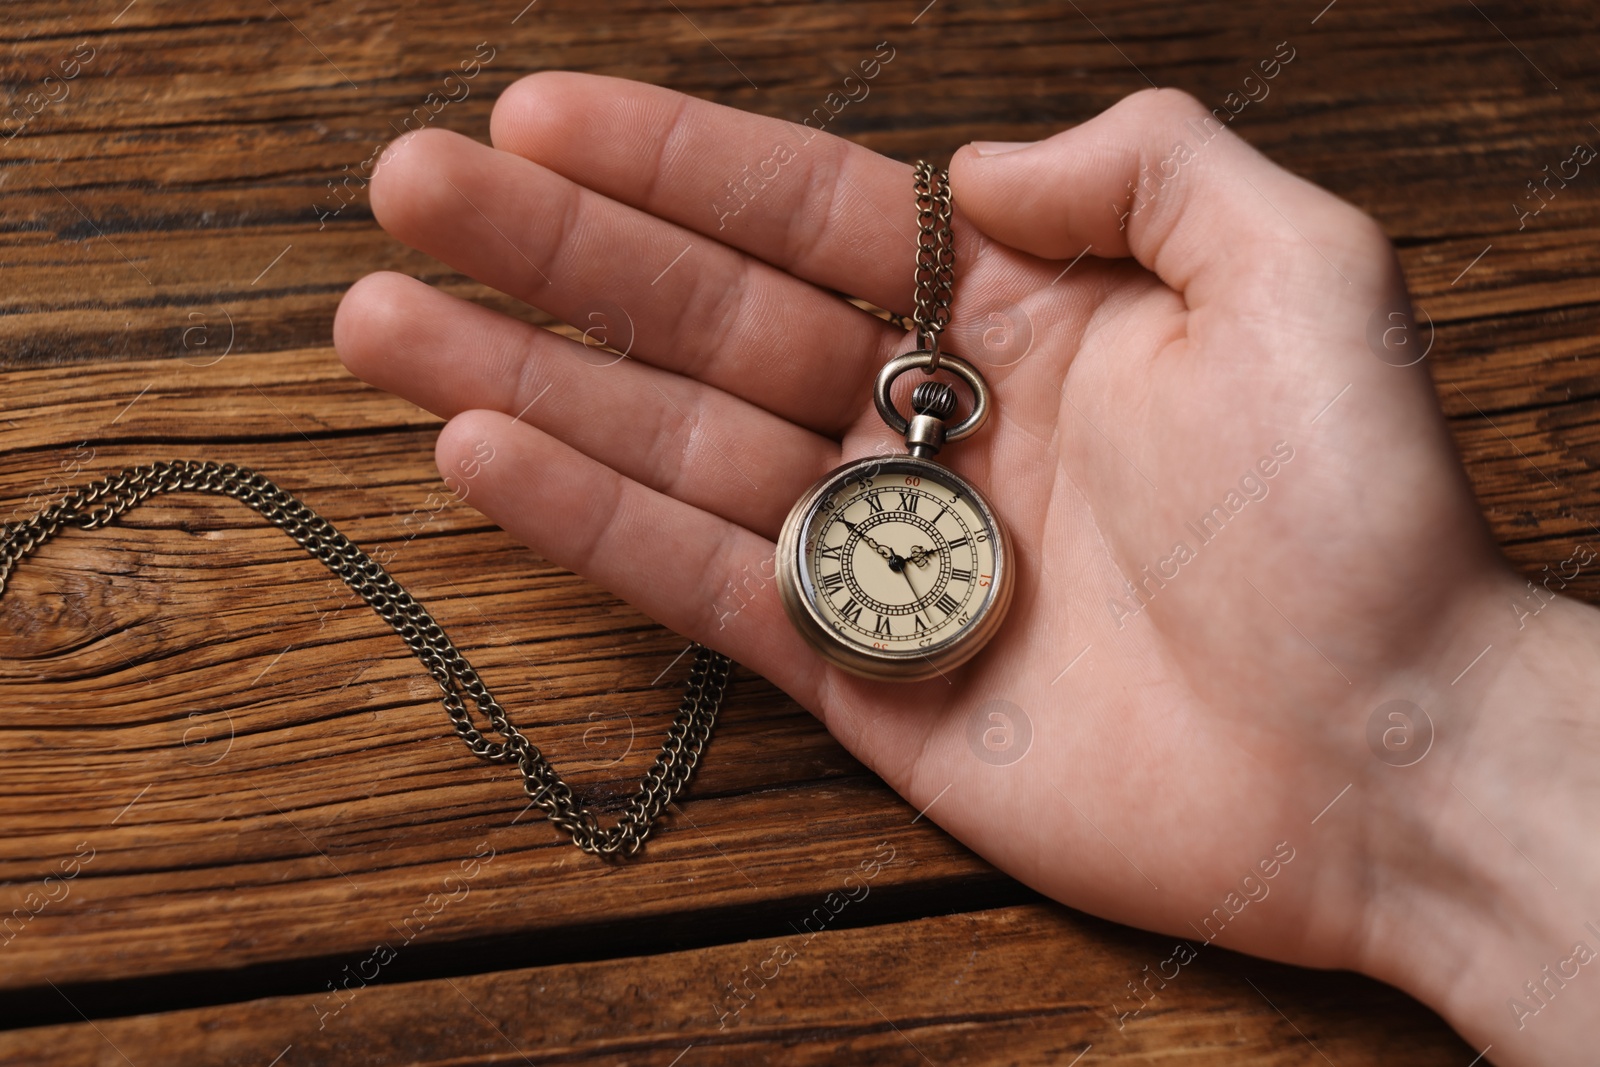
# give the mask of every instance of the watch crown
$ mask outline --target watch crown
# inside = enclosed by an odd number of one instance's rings
[[[955,411],[957,400],[954,388],[946,382],[926,381],[917,385],[912,393],[911,404],[914,411],[920,415],[928,415],[941,420],[947,420]]]

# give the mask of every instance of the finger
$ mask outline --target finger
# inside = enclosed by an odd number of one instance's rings
[[[370,190],[374,212],[386,231],[483,282],[584,328],[586,315],[598,305],[613,303],[632,326],[632,356],[703,381],[820,432],[840,433],[863,409],[871,376],[903,336],[884,322],[757,260],[589,190],[540,165],[445,130],[425,129],[402,139],[381,161]]]
[[[345,365],[357,376],[447,419],[472,408],[498,410],[537,427],[624,476],[774,539],[789,507],[817,477],[841,461],[837,444],[717,389],[566,338],[455,297],[401,274],[379,273],[360,279],[343,298],[334,325],[335,344]]]
[[[786,619],[773,582],[774,543],[749,531],[650,489],[585,456],[547,434],[495,411],[468,411],[451,419],[439,436],[435,458],[442,475],[459,479],[472,470],[467,497],[483,514],[544,557],[614,592],[669,628],[725,654],[765,676],[807,706],[816,708],[824,668]]]
[[[1285,268],[1313,271],[1323,284],[1354,287],[1377,248],[1387,249],[1387,242],[1373,220],[1349,204],[1279,167],[1235,135],[1222,118],[1182,91],[1165,89],[1134,93],[1098,116],[1043,141],[1021,146],[976,144],[963,147],[952,161],[952,183],[970,220],[994,239],[1040,256],[1066,259],[1088,251],[1099,257],[1131,256],[1189,299],[1190,308],[1225,293],[1241,297],[1240,277],[1285,273]]]
[[[739,111],[637,81],[551,70],[524,78],[507,89],[496,103],[490,128],[495,146],[533,160],[611,198],[739,248],[797,276],[904,314],[912,311],[912,271],[918,230],[910,167],[813,127]],[[981,238],[959,215],[965,192],[952,182],[958,207],[953,229],[959,283],[952,327],[955,335],[1053,279],[1061,268],[1022,257],[979,253]],[[860,75],[894,61],[894,48],[881,46]]]

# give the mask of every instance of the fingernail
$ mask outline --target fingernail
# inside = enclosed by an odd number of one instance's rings
[[[970,143],[979,156],[992,156],[1014,151],[1029,147],[1038,142],[1010,142],[988,141],[975,141]]]

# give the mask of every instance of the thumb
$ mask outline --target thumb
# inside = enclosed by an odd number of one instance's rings
[[[1088,251],[1105,259],[1131,256],[1174,289],[1195,297],[1194,288],[1222,287],[1242,269],[1282,269],[1285,259],[1305,259],[1307,267],[1348,282],[1379,245],[1387,251],[1387,240],[1370,217],[1326,191],[1283,170],[1238,137],[1227,124],[1235,116],[1224,108],[1208,110],[1186,92],[1153,88],[1131,95],[1091,120],[1041,141],[1021,145],[979,142],[962,147],[951,161],[951,182],[961,210],[976,227],[1005,245],[1053,260],[1070,259]]]

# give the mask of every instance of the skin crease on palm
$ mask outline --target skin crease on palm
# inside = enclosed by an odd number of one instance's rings
[[[1182,92],[1147,90],[1035,146],[965,146],[952,158],[957,278],[948,346],[983,369],[997,398],[990,425],[939,458],[984,489],[1017,543],[1017,595],[1002,633],[974,660],[948,677],[915,684],[867,683],[825,666],[791,626],[766,575],[787,509],[821,473],[846,460],[903,448],[872,408],[872,376],[912,339],[837,294],[909,314],[916,221],[910,167],[826,134],[627,81],[550,71],[512,85],[493,111],[492,148],[441,129],[410,134],[387,150],[370,189],[375,216],[394,237],[499,290],[584,328],[598,300],[626,313],[635,340],[623,361],[393,273],[366,277],[345,296],[334,329],[339,353],[353,373],[449,419],[436,448],[443,473],[490,446],[468,500],[526,544],[781,686],[912,805],[1001,869],[1074,908],[1199,942],[1197,925],[1285,842],[1294,854],[1216,944],[1306,966],[1355,968],[1405,988],[1435,1007],[1493,1063],[1564,1063],[1599,1022],[1600,976],[1587,971],[1519,1029],[1505,1001],[1583,938],[1600,872],[1570,825],[1516,807],[1536,795],[1547,815],[1596,800],[1596,714],[1582,698],[1600,631],[1592,609],[1562,599],[1520,627],[1511,606],[1526,590],[1495,549],[1443,422],[1425,363],[1399,369],[1375,357],[1366,336],[1375,309],[1409,307],[1392,247],[1368,217],[1221,131],[1129,211],[1131,183],[1208,113]],[[1160,560],[1280,442],[1293,453],[1254,499],[1134,616],[1107,607]],[[1392,698],[1426,707],[1437,734],[1426,760],[1404,769],[1376,759],[1366,740],[1369,716]],[[968,739],[973,717],[996,699],[1020,708],[1034,732],[1025,757],[1004,767],[976,758]],[[994,312],[1032,332],[1025,356],[1002,366],[977,342]],[[785,144],[794,155],[732,213],[725,185]]]

